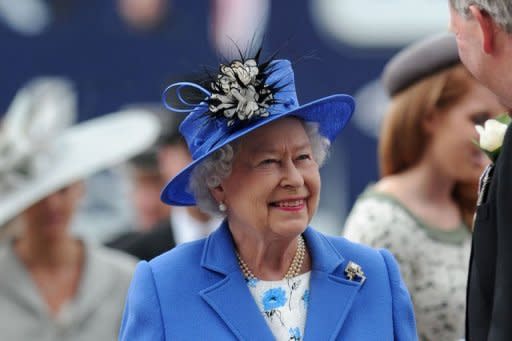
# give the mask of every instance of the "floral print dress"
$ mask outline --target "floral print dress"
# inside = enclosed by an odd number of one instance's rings
[[[310,271],[292,278],[275,281],[265,281],[257,279],[252,279],[247,282],[250,291],[267,324],[275,337],[277,341],[291,340],[296,341],[303,340],[304,331],[307,313],[309,294]]]
[[[413,301],[419,339],[423,341],[449,341],[461,339],[464,334],[464,324],[466,301],[466,288],[471,242],[471,234],[466,226],[462,225],[451,231],[444,231],[424,222],[399,201],[389,194],[376,191],[370,186],[358,199],[346,221],[344,234],[347,239],[375,247],[383,247],[392,252],[400,265],[401,274]]]

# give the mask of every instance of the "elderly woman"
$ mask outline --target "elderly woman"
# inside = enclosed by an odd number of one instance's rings
[[[34,81],[20,91],[3,120],[0,133],[0,226],[16,226],[19,230],[0,242],[0,340],[45,340],[49,341],[70,340],[114,340],[117,336],[122,315],[122,306],[136,262],[134,258],[119,252],[97,246],[71,235],[71,223],[84,189],[80,180],[95,172],[124,160],[148,147],[156,137],[159,126],[152,116],[138,112],[112,114],[71,127],[75,99],[69,84],[59,79],[47,78]]]
[[[187,141],[194,161],[169,182],[162,193],[162,201],[175,205],[198,205],[205,210],[223,214],[226,220],[206,239],[182,245],[150,262],[139,263],[130,288],[121,329],[121,340],[308,340],[416,340],[416,333],[411,301],[400,277],[396,262],[388,251],[372,249],[352,243],[340,237],[329,237],[308,226],[318,206],[321,182],[319,171],[331,142],[347,123],[355,107],[352,98],[346,95],[330,96],[302,106],[297,101],[291,64],[285,60],[276,60],[259,64],[254,58],[221,66],[219,75],[214,78],[208,89],[189,83],[174,84],[170,88],[185,105],[190,105],[190,113],[180,128]],[[203,91],[207,98],[195,106],[183,96],[182,90],[190,86]]]
[[[464,317],[471,238],[472,219],[476,209],[478,178],[489,160],[471,141],[479,138],[475,126],[504,111],[496,96],[477,81],[459,61],[455,36],[447,33],[426,38],[408,46],[390,60],[384,69],[382,80],[391,99],[379,140],[379,157],[382,178],[374,185],[370,186],[357,200],[347,220],[344,235],[351,241],[364,243],[373,247],[387,247],[399,262],[402,276],[410,291],[415,310],[419,338],[426,341],[457,340],[464,336]]]

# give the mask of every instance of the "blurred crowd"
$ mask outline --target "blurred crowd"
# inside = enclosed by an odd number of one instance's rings
[[[185,116],[165,110],[160,97],[166,86],[179,79],[194,80],[201,75],[218,72],[214,67],[221,61],[255,53],[261,47],[270,53],[285,51],[297,66],[297,89],[304,101],[329,93],[355,93],[360,87],[382,75],[383,85],[371,96],[382,98],[376,107],[384,117],[378,138],[364,136],[361,128],[351,127],[336,144],[323,171],[324,184],[316,223],[327,233],[345,236],[352,241],[389,249],[398,261],[414,305],[420,340],[454,340],[464,336],[465,292],[478,178],[488,162],[470,141],[478,137],[472,127],[506,110],[489,90],[484,89],[460,62],[453,37],[407,48],[397,55],[402,46],[383,47],[371,57],[352,47],[324,41],[307,17],[309,1],[300,0],[288,16],[288,5],[263,0],[108,0],[0,0],[0,40],[3,46],[0,58],[0,196],[0,271],[0,339],[33,340],[103,340],[116,338],[126,293],[137,260],[150,260],[180,244],[206,237],[220,225],[222,219],[193,207],[168,206],[160,201],[161,189],[193,159],[178,129]],[[124,117],[112,124],[106,139],[91,135],[83,138],[82,143],[99,143],[103,152],[87,151],[74,156],[96,159],[97,164],[80,164],[67,156],[75,152],[60,136],[86,124],[110,117]],[[134,113],[142,115],[138,131],[120,123]],[[436,58],[429,55],[427,48],[445,49],[446,55]],[[55,182],[37,180],[40,173]],[[425,69],[414,73],[421,59]],[[406,82],[402,78],[409,73],[414,74]],[[309,23],[298,30],[301,21]],[[142,140],[133,137],[140,133]]]

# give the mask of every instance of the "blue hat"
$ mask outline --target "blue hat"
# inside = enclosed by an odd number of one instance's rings
[[[317,122],[319,126],[319,133],[331,142],[345,126],[352,115],[355,106],[354,99],[348,95],[331,95],[301,106],[298,102],[295,87],[293,71],[289,60],[276,60],[259,65],[253,58],[243,61],[236,60],[229,65],[221,65],[220,72],[211,84],[211,91],[192,83],[183,82],[171,85],[164,92],[165,97],[170,90],[175,90],[180,103],[190,109],[179,109],[164,103],[170,110],[180,112],[190,112],[180,126],[180,131],[187,142],[193,161],[166,184],[161,194],[161,199],[164,203],[181,206],[196,205],[195,199],[189,188],[190,175],[196,166],[207,157],[224,146],[267,124],[282,118],[292,116],[307,122]],[[181,90],[188,87],[192,87],[201,91],[206,95],[206,99],[198,104],[193,104],[182,97]]]

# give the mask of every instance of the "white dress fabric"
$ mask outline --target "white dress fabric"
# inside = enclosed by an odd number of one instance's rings
[[[51,316],[47,307],[25,267],[14,252],[12,240],[5,240],[0,243],[0,311],[0,340],[33,341],[64,341],[117,340],[125,298],[136,263],[136,259],[120,252],[95,245],[85,243],[85,262],[77,294],[74,299],[68,302],[60,311],[57,317]]]
[[[409,290],[414,306],[418,334],[420,341],[451,341],[460,339],[464,334],[464,328],[466,289],[471,242],[471,235],[468,228],[462,224],[456,229],[447,232],[429,225],[416,216],[395,198],[385,193],[379,192],[370,187],[359,197],[346,221],[344,235],[347,239],[374,247],[385,248],[392,252],[400,266],[401,274]]]
[[[250,291],[262,315],[277,341],[298,341],[303,340],[304,331],[307,313],[309,294],[310,271],[292,278],[278,281],[265,281],[257,279],[252,279],[247,282]]]

